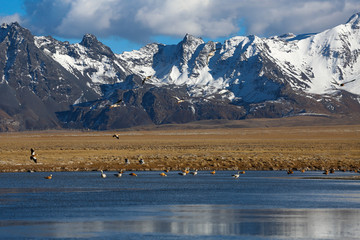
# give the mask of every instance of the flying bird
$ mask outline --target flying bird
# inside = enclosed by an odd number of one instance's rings
[[[220,49],[213,49],[208,53],[207,58],[207,64],[208,64],[211,57],[214,56],[216,51]]]
[[[31,154],[30,159],[34,161],[36,164],[37,162],[37,160],[35,151],[32,147],[31,150]]]
[[[121,105],[122,99],[119,100],[113,104],[109,105],[109,109],[110,108],[120,107]]]
[[[117,134],[115,134],[114,133],[113,138],[119,139],[119,135]]]
[[[178,104],[179,104],[185,101],[184,99],[180,99],[179,97],[175,96],[173,97],[176,99]]]
[[[357,79],[355,79],[345,82],[340,83],[336,81],[335,80],[331,82],[332,84],[342,87],[346,84],[351,83],[349,82],[353,82]]]
[[[147,76],[143,78],[142,85],[144,85],[145,81],[151,78],[153,76],[149,75],[151,76]]]

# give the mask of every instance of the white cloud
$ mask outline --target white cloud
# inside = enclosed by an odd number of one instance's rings
[[[4,16],[0,16],[0,23],[5,23],[9,24],[13,22],[17,22],[21,23],[21,18],[19,14],[14,14],[12,15]]]
[[[224,37],[241,32],[263,36],[277,35],[289,32],[299,33],[318,32],[345,22],[353,14],[360,11],[360,0],[225,0],[221,1],[217,0],[108,0],[42,0],[37,2],[32,0],[25,0],[25,4],[28,15],[24,17],[33,29],[37,29],[39,34],[50,34],[65,37],[80,37],[86,33],[92,33],[100,37],[117,36],[134,41],[145,43],[155,36],[162,35],[167,35],[176,37],[183,36],[187,33],[202,37],[211,38]]]

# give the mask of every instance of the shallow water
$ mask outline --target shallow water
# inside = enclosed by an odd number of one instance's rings
[[[323,177],[322,172],[310,172],[288,175],[284,172],[270,172],[250,171],[236,179],[231,177],[232,171],[220,171],[213,175],[205,171],[195,176],[181,176],[174,172],[168,173],[168,177],[161,177],[158,172],[138,172],[138,177],[130,177],[127,172],[120,178],[116,178],[113,172],[106,172],[108,178],[102,179],[99,172],[65,172],[53,173],[53,180],[43,179],[49,173],[0,173],[0,238],[5,239],[47,239],[51,238],[62,239],[68,238],[101,239],[258,239],[357,239],[360,234],[360,182],[351,180],[311,179],[301,179],[297,177]],[[355,174],[338,172],[334,176],[349,176]]]

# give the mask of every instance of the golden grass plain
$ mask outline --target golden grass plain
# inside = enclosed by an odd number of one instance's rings
[[[182,129],[132,130],[116,131],[51,131],[4,133],[0,134],[0,172],[51,171],[89,171],[104,170],[108,171],[131,170],[179,170],[187,168],[202,170],[274,170],[299,169],[318,170],[330,169],[345,170],[360,170],[360,125],[332,126],[274,127],[236,128]],[[34,163],[30,158],[30,148],[34,148],[37,154],[38,163]],[[129,159],[131,163],[126,166],[124,162],[125,158]],[[146,164],[140,165],[139,158],[143,158]],[[119,140],[112,137],[115,133],[119,135]]]

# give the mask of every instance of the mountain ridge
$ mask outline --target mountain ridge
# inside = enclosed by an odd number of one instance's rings
[[[17,23],[1,25],[0,32],[0,131],[14,131],[34,129],[86,128],[101,130],[131,127],[141,125],[183,123],[201,120],[220,119],[236,120],[254,118],[277,118],[308,114],[357,116],[360,112],[360,13],[354,15],[345,23],[316,34],[304,34],[300,35],[288,34],[266,38],[260,38],[254,35],[233,37],[223,42],[205,42],[200,38],[186,34],[182,41],[175,45],[167,45],[156,43],[150,43],[138,50],[117,54],[91,34],[85,34],[81,42],[74,44],[59,41],[49,36],[33,36],[30,31],[22,27]],[[108,107],[121,99],[119,106],[112,108]]]

